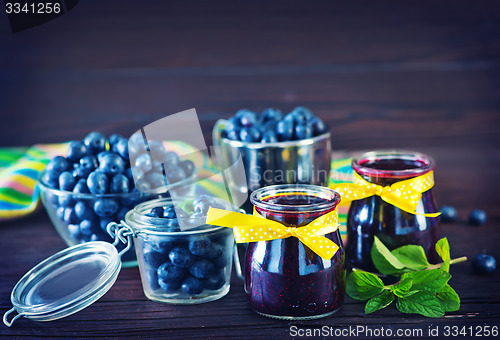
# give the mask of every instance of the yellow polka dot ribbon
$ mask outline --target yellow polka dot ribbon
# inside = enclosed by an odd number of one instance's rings
[[[305,226],[298,227],[274,221],[263,217],[254,210],[254,216],[214,208],[210,208],[208,212],[206,223],[208,224],[232,228],[234,233],[236,242],[239,243],[265,241],[288,238],[292,236],[297,238],[314,252],[325,260],[330,260],[340,247],[323,235],[336,231],[339,227],[337,210],[335,210],[317,218]]]
[[[359,174],[354,173],[354,179],[353,183],[345,183],[337,185],[332,188],[341,195],[343,201],[349,201],[356,200],[376,195],[388,203],[393,205],[402,210],[415,215],[422,215],[428,217],[437,217],[441,213],[420,213],[416,212],[417,205],[423,193],[434,186],[434,181],[433,172],[431,171],[423,175],[406,180],[400,181],[388,186],[382,186],[365,181]]]

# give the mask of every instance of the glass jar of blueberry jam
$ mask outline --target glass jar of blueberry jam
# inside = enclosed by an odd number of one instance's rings
[[[233,206],[223,200],[202,195],[195,198],[188,198],[176,199],[175,209],[171,198],[165,198],[148,201],[138,205],[127,213],[124,221],[127,228],[132,228],[134,236],[134,242],[144,293],[150,299],[155,301],[173,304],[193,304],[213,301],[226,295],[230,288],[230,278],[234,248],[234,237],[231,228],[219,227],[205,224],[206,212],[210,206],[233,211]]]
[[[338,228],[335,232],[323,235],[341,247],[330,260],[323,259],[295,237],[248,243],[245,264],[245,289],[250,307],[259,314],[276,318],[294,320],[319,318],[327,316],[335,312],[343,305],[345,289],[345,256]],[[304,226],[317,218],[334,210],[340,201],[340,195],[329,188],[309,185],[277,185],[262,188],[253,192],[250,199],[258,213],[263,217],[296,227]]]
[[[431,262],[438,259],[433,247],[439,238],[438,218],[427,217],[406,212],[384,201],[377,195],[352,201],[348,214],[347,223],[348,240],[346,246],[346,253],[349,264],[353,267],[371,271],[375,270],[370,254],[375,235],[391,250],[401,246],[410,244],[421,245],[424,249]],[[363,154],[352,161],[353,170],[367,181],[376,185],[386,186],[423,175],[434,170],[435,166],[433,159],[426,155],[417,152],[395,151],[375,151]],[[432,190],[432,188],[423,193],[416,209],[417,213],[435,213],[437,209]]]

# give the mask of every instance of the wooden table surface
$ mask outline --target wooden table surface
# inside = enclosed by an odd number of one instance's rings
[[[257,110],[272,106],[287,110],[301,104],[309,107],[330,125],[335,151],[406,148],[430,154],[437,162],[435,192],[438,203],[456,206],[462,221],[442,226],[442,234],[449,238],[453,257],[472,256],[484,250],[500,260],[500,184],[500,4],[496,1],[376,1],[337,3],[321,1],[270,3],[263,1],[216,2],[182,2],[115,0],[85,0],[57,20],[13,34],[3,13],[0,18],[0,146],[28,145],[80,139],[91,130],[128,135],[161,117],[195,107],[208,145],[212,145],[210,131],[215,121],[245,107]],[[500,270],[489,276],[473,276],[469,262],[453,266],[451,283],[462,298],[461,310],[436,319],[401,314],[393,307],[364,317],[362,304],[347,297],[344,307],[332,317],[308,322],[283,322],[259,316],[247,307],[241,281],[233,277],[231,292],[219,301],[195,306],[172,306],[148,301],[143,294],[137,268],[123,268],[114,287],[95,304],[68,318],[46,323],[20,319],[11,329],[0,325],[0,336],[8,338],[22,337],[49,338],[139,337],[202,338],[206,337],[281,338],[290,336],[290,326],[311,327],[331,326],[339,330],[362,325],[375,329],[422,329],[423,335],[415,334],[406,338],[427,338],[429,327],[438,327],[443,337],[446,326],[500,326]],[[10,309],[10,291],[20,277],[35,264],[65,247],[43,209],[29,217],[0,223],[0,313]],[[470,227],[463,221],[474,207],[486,210],[489,221],[482,227]]]

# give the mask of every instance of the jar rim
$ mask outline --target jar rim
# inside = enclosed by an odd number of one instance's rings
[[[429,172],[435,169],[435,161],[429,156],[419,152],[403,150],[378,150],[364,153],[352,159],[352,167],[359,175],[370,176],[374,176],[382,178],[407,178],[419,176]],[[417,162],[421,164],[417,166],[405,169],[378,169],[375,167],[370,167],[363,165],[370,161],[388,160],[390,159],[397,159]]]
[[[341,197],[339,193],[329,188],[320,186],[304,184],[282,184],[263,187],[256,190],[251,194],[250,199],[251,203],[256,207],[261,209],[273,211],[284,211],[292,213],[302,213],[313,210],[318,211],[335,208],[340,203]],[[280,194],[285,194],[288,193],[302,193],[305,195],[320,197],[326,200],[322,202],[300,205],[291,205],[272,203],[265,200],[265,198]]]
[[[143,202],[135,206],[133,209],[129,210],[125,216],[125,223],[134,229],[137,234],[141,233],[158,235],[179,236],[184,236],[211,232],[225,228],[226,227],[209,225],[202,228],[195,227],[192,229],[187,229],[178,231],[168,230],[164,230],[165,225],[172,219],[145,216],[145,212],[152,207],[164,204],[172,204],[172,197],[167,197],[165,198],[159,198]],[[194,197],[178,197],[174,199],[179,200],[179,201],[193,199]],[[194,222],[201,223],[205,221],[207,217],[199,217]],[[188,221],[190,217],[177,219],[184,221]],[[219,201],[223,201],[222,199],[214,198]],[[233,209],[237,209],[234,206]]]

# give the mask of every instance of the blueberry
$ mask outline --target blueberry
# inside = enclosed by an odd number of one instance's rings
[[[212,249],[212,244],[210,240],[206,237],[201,236],[203,237],[200,237],[190,241],[188,247],[190,251],[193,255],[195,255],[203,257],[207,256],[208,254]]]
[[[172,164],[167,166],[165,170],[165,174],[167,178],[167,181],[169,184],[176,183],[184,179],[185,179],[186,175],[182,168],[179,167],[175,165]]]
[[[227,259],[224,251],[224,247],[221,245],[216,243],[212,243],[212,249],[207,253],[206,257],[211,260],[215,267],[220,268],[224,268],[227,264]]]
[[[99,199],[95,201],[94,206],[94,210],[97,215],[101,217],[108,217],[113,215],[118,211],[119,205],[115,200],[111,199]]]
[[[443,206],[441,209],[440,221],[444,223],[449,223],[454,222],[457,220],[458,216],[457,212],[455,208],[451,206]]]
[[[184,172],[186,177],[189,177],[193,175],[195,171],[195,164],[190,160],[186,160],[179,162],[179,166]]]
[[[166,207],[163,213],[163,215],[162,217],[170,219],[176,219],[177,217],[176,212],[173,206],[174,205],[170,205]]]
[[[47,186],[51,188],[58,189],[59,187],[59,173],[51,171],[44,171],[40,179],[41,182]]]
[[[74,208],[75,212],[78,217],[79,218],[83,220],[91,220],[95,219],[95,215],[93,209],[88,207],[84,202],[80,201],[75,204]]]
[[[307,108],[302,106],[300,106],[293,109],[291,113],[296,117],[302,117],[305,121],[305,122],[309,121],[314,118],[315,118],[314,114]]]
[[[69,207],[66,207],[64,212],[64,216],[63,219],[66,224],[76,224],[80,222],[80,220],[76,214],[73,208]]]
[[[257,128],[253,127],[248,127],[250,128],[242,128],[240,131],[240,140],[245,142],[252,143],[260,141],[261,137],[261,133],[260,132]]]
[[[233,140],[239,140],[240,134],[240,130],[238,129],[234,129],[236,130],[232,130],[228,131],[226,135],[228,139]]]
[[[83,142],[79,141],[71,141],[67,151],[67,159],[74,163],[78,161],[81,158],[85,156],[90,154],[91,152],[88,148]]]
[[[222,273],[218,273],[218,274],[210,276],[205,280],[203,282],[204,288],[211,290],[217,290],[223,287],[226,281],[225,282],[225,277]]]
[[[487,215],[486,214],[483,210],[475,209],[474,210],[473,209],[468,217],[468,221],[470,225],[477,226],[481,225],[485,223],[487,219]]]
[[[202,279],[208,278],[210,276],[215,272],[215,268],[213,264],[209,261],[203,259],[196,262],[189,268],[189,272],[195,277]]]
[[[75,185],[76,181],[72,174],[67,171],[63,171],[59,176],[59,188],[62,190],[68,191],[72,191]]]
[[[311,138],[313,134],[312,129],[310,126],[301,124],[297,124],[295,128],[295,131],[294,136],[296,140],[301,140]]]
[[[263,123],[271,121],[272,123],[272,121],[276,122],[282,119],[283,115],[280,110],[272,108],[266,108],[262,113],[261,118]]]
[[[202,281],[194,277],[190,276],[184,280],[181,287],[184,292],[190,294],[200,294],[203,290],[203,286]]]
[[[113,155],[116,154],[111,151],[103,151],[97,154],[97,158],[99,163],[103,161],[102,160],[105,156],[109,155]]]
[[[176,165],[176,167],[179,163],[179,157],[176,152],[170,151],[168,153],[167,151],[163,157],[163,162],[165,167],[169,166],[170,165]]]
[[[153,161],[151,157],[148,153],[145,153],[140,155],[135,159],[134,164],[135,168],[141,171],[138,172],[145,173],[153,169]]]
[[[283,121],[286,121],[292,124],[293,125],[305,124],[306,122],[306,120],[304,116],[298,113],[291,111],[293,112],[288,113],[283,119]]]
[[[81,158],[79,161],[80,166],[87,170],[88,172],[87,174],[94,170],[98,167],[98,162],[96,157],[91,155],[89,155]]]
[[[160,253],[149,247],[145,247],[143,251],[143,256],[145,263],[152,267],[157,268],[162,264],[168,261],[168,256],[165,254]]]
[[[110,186],[110,192],[113,193],[128,193],[130,189],[129,186],[129,179],[123,174],[117,174],[112,178]]]
[[[184,268],[175,265],[169,262],[166,262],[159,266],[157,270],[158,279],[159,278],[163,279],[165,281],[179,281],[183,279],[185,275],[186,271]]]
[[[119,155],[124,159],[126,160],[130,160],[129,159],[128,140],[122,137],[120,137],[120,138],[116,143],[112,145],[112,151],[116,152]]]
[[[155,158],[163,158],[165,155],[166,151],[162,142],[157,140],[148,140],[147,149],[151,154]]]
[[[157,240],[150,240],[149,244],[150,248],[156,252],[158,252],[167,255],[168,259],[168,255],[172,249],[176,246],[176,243],[170,240],[166,240],[165,238],[161,239],[161,238]]]
[[[86,235],[91,236],[97,232],[99,231],[99,226],[94,222],[90,220],[82,220],[80,223],[80,232],[82,235]]]
[[[83,179],[79,179],[75,185],[74,189],[73,187],[73,192],[76,193],[81,193],[86,194],[90,193],[90,192],[87,185],[87,180],[82,178]]]
[[[147,185],[145,186],[150,188],[148,189],[155,188],[160,188],[164,186],[165,186],[166,182],[164,177],[162,173],[155,172],[151,172],[147,174],[146,175],[141,183],[143,185]]]
[[[236,115],[237,118],[239,118],[240,125],[244,127],[249,127],[254,126],[257,122],[257,116],[254,112],[247,110],[240,110]]]
[[[273,143],[278,142],[278,139],[274,130],[269,130],[265,132],[264,131],[261,142],[264,143]]]
[[[473,258],[471,263],[472,265],[473,271],[477,274],[489,274],[496,270],[496,261],[494,257],[490,255],[486,254],[478,254]]]
[[[164,208],[162,207],[156,207],[152,208],[150,213],[156,217],[163,217],[164,213]]]
[[[101,133],[97,132],[90,132],[83,140],[83,142],[87,147],[89,149],[95,154],[105,150],[106,144],[106,138]]]
[[[99,169],[110,175],[115,175],[124,171],[125,169],[125,161],[117,154],[111,153],[103,156],[100,160]]]
[[[169,258],[171,262],[175,265],[183,268],[187,268],[191,266],[195,259],[193,255],[191,254],[187,248],[181,247],[174,247],[169,253]]]
[[[69,236],[74,240],[79,240],[82,236],[80,232],[80,226],[77,224],[69,224],[67,228],[68,228]]]
[[[125,139],[124,137],[118,134],[114,134],[110,136],[108,140],[109,144],[111,147],[116,144],[119,140],[124,139]]]
[[[316,136],[326,133],[328,130],[327,126],[326,125],[320,118],[316,117],[314,117],[310,122],[310,126],[312,127],[313,131],[313,135]]]
[[[128,142],[129,146],[129,150],[130,158],[134,158],[139,154],[143,154],[147,151],[146,148],[146,142],[143,135],[141,131],[138,131],[135,133],[130,137]]]
[[[211,205],[209,201],[200,201],[194,205],[194,212],[202,216],[206,215]]]
[[[58,204],[59,206],[68,207],[73,207],[75,203],[75,202],[72,196],[68,195],[62,195],[58,197]]]
[[[88,188],[91,193],[96,195],[103,194],[107,193],[109,190],[109,181],[107,176],[106,173],[100,170],[96,170],[92,172],[88,176],[87,180],[87,184]]]
[[[108,235],[107,232],[107,227],[109,223],[114,222],[114,219],[109,217],[101,217],[99,223],[99,225],[102,231]]]
[[[66,208],[63,206],[59,206],[56,210],[56,215],[60,220],[64,220],[64,213]]]
[[[292,139],[294,127],[293,122],[292,122],[288,120],[283,120],[277,123],[276,130],[277,136],[279,141],[288,141]]]
[[[181,282],[179,281],[164,281],[163,279],[159,278],[158,280],[158,284],[162,290],[163,290],[168,293],[172,293],[178,290],[181,286]]]
[[[53,172],[57,174],[59,174],[67,169],[69,165],[69,163],[65,157],[61,156],[57,156],[52,159],[48,163],[45,168],[45,171],[49,172]]]

